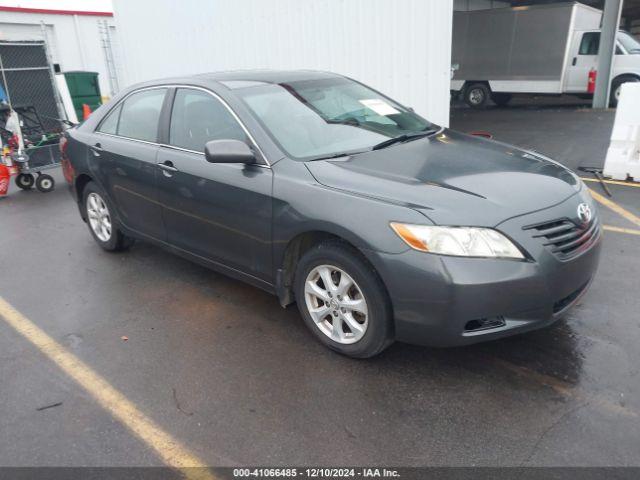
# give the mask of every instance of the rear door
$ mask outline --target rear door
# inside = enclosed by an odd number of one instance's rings
[[[272,274],[271,261],[272,170],[266,165],[212,164],[206,161],[203,153],[206,142],[211,140],[236,139],[252,144],[245,131],[236,118],[222,101],[212,93],[201,89],[184,87],[176,89],[167,133],[158,154],[161,172],[158,177],[159,198],[163,206],[163,216],[169,243],[183,250],[269,282]]]
[[[91,162],[94,173],[114,204],[121,221],[126,227],[156,239],[164,240],[165,234],[161,209],[157,197],[156,183],[158,172],[157,166],[159,119],[168,88],[151,88],[132,93],[106,116],[97,128],[90,147],[91,153],[95,161]]]

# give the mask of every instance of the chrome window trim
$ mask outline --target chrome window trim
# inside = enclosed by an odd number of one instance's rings
[[[206,88],[197,86],[181,84],[164,84],[138,88],[130,92],[113,106],[105,116],[95,128],[93,133],[152,145],[198,154],[204,156],[204,152],[200,152],[172,145],[148,141],[117,135],[105,133],[98,130],[109,114],[133,94],[148,90],[158,89],[183,88],[203,91],[218,100],[229,112],[241,127],[253,145],[258,151],[266,163],[266,165],[256,164],[255,165],[267,168],[271,168],[271,164],[256,140],[242,121],[232,108],[228,104],[224,99],[214,92]]]

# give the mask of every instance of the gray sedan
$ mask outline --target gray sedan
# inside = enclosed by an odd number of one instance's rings
[[[563,166],[539,154],[438,127],[397,102],[354,80],[326,72],[224,72],[133,85],[96,111],[82,125],[68,131],[61,145],[64,172],[82,216],[96,242],[108,252],[128,248],[138,238],[275,294],[283,307],[296,302],[306,324],[318,340],[341,354],[362,358],[378,354],[394,340],[437,346],[465,345],[547,326],[579,301],[594,277],[600,252],[600,226],[592,200],[582,181]]]

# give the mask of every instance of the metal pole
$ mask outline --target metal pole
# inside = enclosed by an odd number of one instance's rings
[[[616,38],[619,26],[621,15],[623,0],[605,0],[604,12],[600,38],[596,84],[593,102],[593,108],[606,108],[609,104],[609,99],[611,87],[611,75],[616,45]]]
[[[53,59],[49,47],[46,26],[42,20],[40,24],[44,45],[44,49],[51,83],[53,91],[59,118],[69,120],[57,86],[56,77],[53,65]]]

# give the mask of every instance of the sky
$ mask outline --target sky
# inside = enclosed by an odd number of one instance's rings
[[[18,7],[27,8],[63,10],[91,11],[108,12],[113,12],[112,0],[0,0],[0,6]]]

